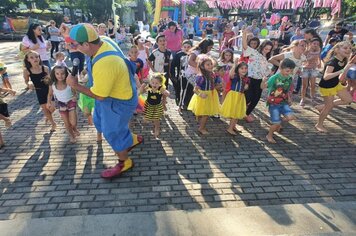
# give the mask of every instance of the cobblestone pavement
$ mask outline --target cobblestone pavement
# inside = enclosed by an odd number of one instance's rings
[[[152,125],[143,123],[142,116],[136,116],[132,122],[132,130],[145,136],[145,143],[134,149],[130,155],[136,164],[133,170],[116,179],[110,181],[99,178],[99,174],[104,168],[116,164],[116,159],[107,143],[96,144],[96,129],[87,125],[84,116],[79,112],[79,126],[81,133],[79,143],[70,146],[58,113],[55,118],[59,125],[56,132],[50,133],[33,92],[26,92],[13,97],[7,96],[13,124],[12,128],[5,130],[3,122],[0,126],[7,146],[0,151],[0,219],[4,220],[27,216],[35,217],[64,216],[113,213],[224,207],[262,206],[274,204],[352,201],[356,200],[356,108],[342,107],[334,110],[325,123],[330,132],[326,134],[318,134],[314,128],[318,112],[309,106],[302,110],[296,103],[293,107],[299,119],[291,124],[285,124],[283,131],[276,137],[278,144],[271,145],[265,142],[264,138],[268,129],[268,117],[264,102],[260,102],[255,114],[259,119],[251,125],[241,121],[241,133],[234,138],[225,132],[228,121],[212,117],[207,124],[211,135],[202,137],[197,134],[197,123],[191,113],[186,113],[182,116],[178,115],[172,99],[169,104],[169,109],[162,123],[162,132],[160,140],[154,139],[151,133]],[[24,87],[20,64],[15,59],[18,43],[0,43],[0,60],[6,62],[15,89],[19,91]]]

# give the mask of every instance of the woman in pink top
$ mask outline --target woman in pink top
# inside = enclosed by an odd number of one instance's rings
[[[51,66],[49,60],[49,55],[48,50],[50,47],[48,43],[42,35],[42,29],[40,25],[36,23],[34,23],[30,25],[28,30],[22,41],[23,50],[25,53],[31,50],[36,51],[39,55],[43,64],[47,66],[50,70]]]
[[[181,46],[183,41],[183,31],[178,28],[176,23],[172,21],[168,23],[168,29],[167,29],[161,34],[165,35],[166,40],[167,44],[167,49],[168,49],[172,52],[173,56],[179,51],[181,50]]]

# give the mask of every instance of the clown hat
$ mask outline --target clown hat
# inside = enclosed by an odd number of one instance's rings
[[[74,26],[71,30],[69,35],[71,39],[78,42],[78,43],[91,42],[92,42],[98,39],[99,37],[96,31],[92,25],[90,24],[85,24],[79,24]]]

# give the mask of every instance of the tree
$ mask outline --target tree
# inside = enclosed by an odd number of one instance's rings
[[[5,14],[11,13],[10,12],[15,10],[18,5],[18,2],[15,0],[1,0],[0,3],[0,11]]]
[[[190,15],[195,15],[202,16],[202,14],[207,13],[212,13],[215,11],[211,8],[209,8],[209,7],[205,1],[197,1],[196,4],[191,4],[186,6],[187,12]]]

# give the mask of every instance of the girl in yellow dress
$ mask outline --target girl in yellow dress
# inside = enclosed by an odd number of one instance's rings
[[[226,118],[230,118],[230,124],[227,130],[228,133],[232,135],[238,135],[235,131],[239,131],[236,128],[237,120],[246,117],[246,101],[244,92],[248,89],[249,82],[249,78],[247,76],[248,69],[248,65],[244,62],[240,62],[240,63],[236,65],[231,69],[230,74],[230,81],[227,83],[226,90],[227,95],[222,105],[221,111],[221,115]]]
[[[197,63],[198,73],[196,77],[195,82],[194,94],[189,104],[188,109],[192,111],[197,117],[199,121],[199,127],[198,131],[204,135],[209,133],[206,128],[206,124],[209,116],[219,115],[220,111],[220,106],[218,94],[217,89],[221,89],[221,79],[214,76],[213,70],[214,66],[213,59],[206,55],[202,54],[197,57]]]

